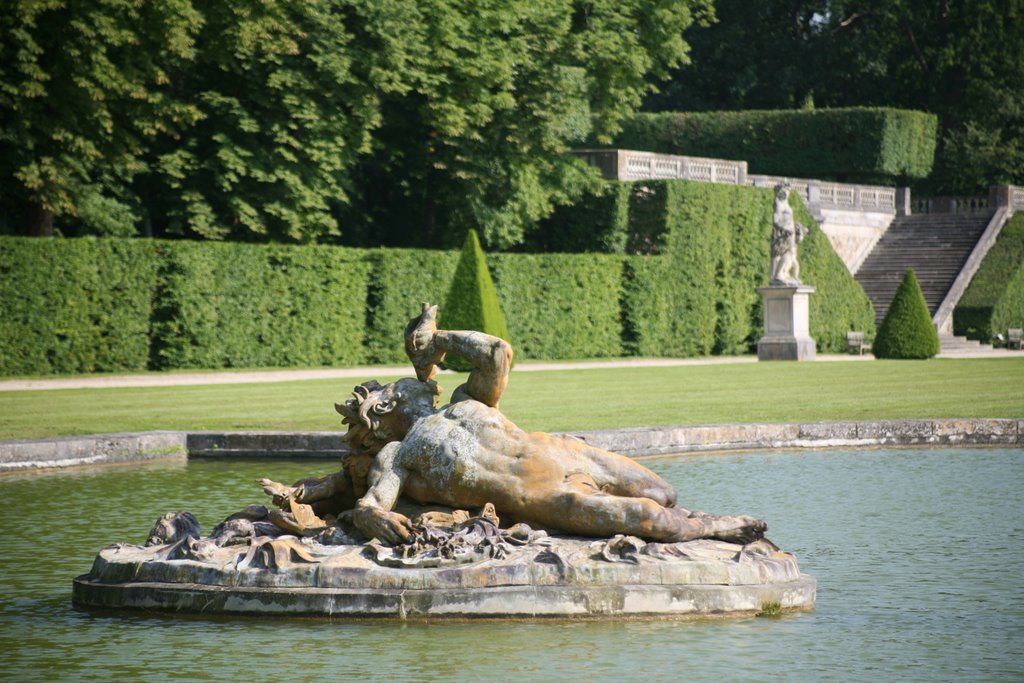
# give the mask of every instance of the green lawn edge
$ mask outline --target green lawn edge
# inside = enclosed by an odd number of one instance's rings
[[[554,431],[649,426],[942,418],[1024,418],[1024,358],[998,359],[935,359],[924,361],[765,363],[699,366],[609,368],[514,372],[501,404],[502,412],[527,431]],[[369,379],[389,381],[397,376],[380,375],[373,377],[238,384],[0,392],[0,440],[159,430],[221,430],[344,431],[332,405],[346,398],[354,385]],[[438,377],[448,396],[464,379],[463,374]]]

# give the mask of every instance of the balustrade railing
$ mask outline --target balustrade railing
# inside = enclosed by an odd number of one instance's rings
[[[717,183],[771,187],[784,183],[801,196],[811,210],[822,209],[904,214],[911,213],[980,213],[992,211],[1006,205],[1012,210],[1024,210],[1024,186],[993,186],[989,197],[953,196],[910,198],[908,190],[882,186],[861,185],[768,175],[748,174],[748,162],[614,149],[586,149],[572,152],[601,170],[603,177],[610,180],[632,181],[650,179],[679,179]]]
[[[992,208],[988,197],[944,196],[915,198],[912,202],[912,212],[917,213],[931,214],[936,213],[946,213],[963,214],[987,212]]]
[[[606,149],[602,150],[577,150],[572,152],[600,169],[604,178],[611,180],[633,181],[648,179],[681,179],[705,182],[772,187],[786,182],[793,191],[799,193],[810,207],[895,213],[897,209],[897,190],[890,187],[856,185],[768,175],[751,175],[746,171],[748,162],[661,154],[629,150]]]

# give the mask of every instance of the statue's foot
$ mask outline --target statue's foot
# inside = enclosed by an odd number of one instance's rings
[[[716,531],[713,537],[723,541],[745,545],[754,542],[763,538],[768,526],[765,521],[748,516],[737,516],[735,517],[721,517],[716,520],[716,526],[721,526]]]

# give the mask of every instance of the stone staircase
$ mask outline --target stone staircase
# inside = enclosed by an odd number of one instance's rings
[[[881,323],[907,268],[913,269],[919,282],[931,315],[934,315],[971,253],[992,217],[991,211],[977,213],[919,214],[897,217],[854,275],[874,305],[877,323]]]

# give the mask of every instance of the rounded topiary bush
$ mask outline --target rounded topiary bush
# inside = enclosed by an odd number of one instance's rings
[[[907,359],[926,359],[935,356],[939,350],[938,336],[920,287],[913,270],[908,269],[879,328],[872,347],[874,355],[878,358]]]
[[[510,342],[507,326],[487,264],[485,255],[475,231],[471,229],[467,235],[445,304],[440,313],[440,320],[445,329],[481,331]],[[471,365],[461,357],[449,354],[443,363],[446,368],[464,372],[472,369]]]

